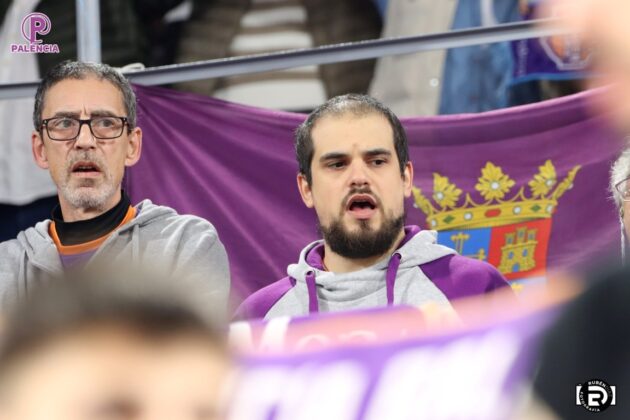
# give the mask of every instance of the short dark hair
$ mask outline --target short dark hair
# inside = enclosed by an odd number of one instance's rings
[[[128,80],[116,69],[106,64],[66,60],[56,65],[49,70],[42,79],[38,87],[35,97],[35,102],[33,114],[33,122],[36,130],[40,130],[42,123],[42,113],[44,106],[45,95],[50,88],[57,83],[67,79],[83,80],[89,77],[94,77],[100,80],[104,80],[108,81],[118,88],[122,94],[129,128],[134,128],[136,125],[136,96]]]
[[[93,277],[83,273],[49,280],[47,285],[37,288],[9,309],[5,328],[0,346],[0,390],[2,380],[11,369],[22,360],[26,360],[40,349],[63,338],[101,327],[112,327],[131,334],[149,342],[168,342],[172,339],[183,337],[199,338],[226,355],[224,337],[214,325],[198,311],[185,294],[172,292],[173,286],[167,287],[165,282],[125,278]]]
[[[409,155],[407,137],[404,129],[397,116],[386,106],[377,100],[367,95],[359,94],[347,94],[332,98],[311,112],[305,121],[295,131],[295,149],[300,173],[304,174],[308,183],[312,183],[311,163],[314,155],[314,146],[311,134],[314,126],[321,118],[328,116],[340,116],[348,113],[358,116],[363,116],[374,113],[379,114],[386,118],[393,130],[393,140],[402,176],[409,159]]]

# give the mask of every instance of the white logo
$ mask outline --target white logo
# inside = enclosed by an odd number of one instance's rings
[[[616,405],[616,386],[611,386],[602,380],[595,379],[576,385],[576,405],[581,405],[588,410],[594,412],[599,412],[603,411],[612,405]]]

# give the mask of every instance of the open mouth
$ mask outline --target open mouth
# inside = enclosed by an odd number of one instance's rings
[[[376,212],[377,206],[375,199],[369,195],[354,195],[349,199],[347,204],[346,209],[349,212],[354,216],[359,219],[368,219]]]
[[[74,164],[71,169],[73,174],[96,174],[101,172],[101,171],[98,165],[92,162],[86,161],[82,161]]]

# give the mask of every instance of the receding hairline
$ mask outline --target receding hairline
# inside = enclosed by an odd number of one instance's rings
[[[106,79],[116,86],[123,95],[123,101],[125,113],[127,117],[129,129],[135,128],[137,124],[137,106],[135,93],[128,79],[117,69],[105,64],[82,62],[64,61],[51,68],[43,77],[37,89],[35,96],[35,102],[33,110],[33,123],[36,130],[40,130],[43,117],[42,110],[46,100],[45,96],[48,90],[56,84],[65,80],[84,80],[93,77],[97,80],[101,80]]]
[[[311,137],[313,144],[313,152],[315,149],[315,139],[314,134],[320,122],[329,119],[342,120],[340,119],[349,118],[355,120],[368,118],[374,116],[380,117],[387,127],[391,137],[392,144],[395,150],[395,131],[387,117],[380,112],[379,110],[371,108],[367,108],[362,110],[355,109],[351,109],[336,111],[332,111],[329,113],[323,113],[311,124]]]
[[[100,82],[107,83],[115,89],[119,96],[120,104],[122,108],[127,112],[124,93],[121,88],[112,81],[107,78],[100,75],[96,73],[91,72],[85,74],[76,76],[72,75],[56,81],[49,86],[44,93],[42,100],[42,115],[51,91],[60,84],[64,82],[71,81],[83,82],[91,80]]]
[[[358,105],[354,107],[335,107],[324,110],[311,124],[311,132],[315,129],[319,122],[326,119],[341,119],[346,118],[359,119],[368,118],[372,116],[378,116],[389,126],[393,133],[393,128],[388,118],[381,111],[370,106],[356,101],[350,101],[349,99],[348,103],[354,103]]]
[[[387,119],[382,110],[377,107],[373,104],[368,102],[364,102],[353,98],[344,98],[336,102],[330,103],[324,106],[317,120],[324,118],[326,116],[341,116],[350,113],[358,117],[365,116],[373,113],[381,115]]]

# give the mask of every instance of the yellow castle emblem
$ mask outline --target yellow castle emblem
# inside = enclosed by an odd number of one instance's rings
[[[537,242],[536,237],[536,229],[527,229],[527,227],[520,227],[515,232],[506,234],[505,240],[505,244],[501,249],[501,261],[497,269],[503,273],[514,272],[513,267],[518,267],[520,271],[527,271],[536,267],[536,262],[534,258]]]

